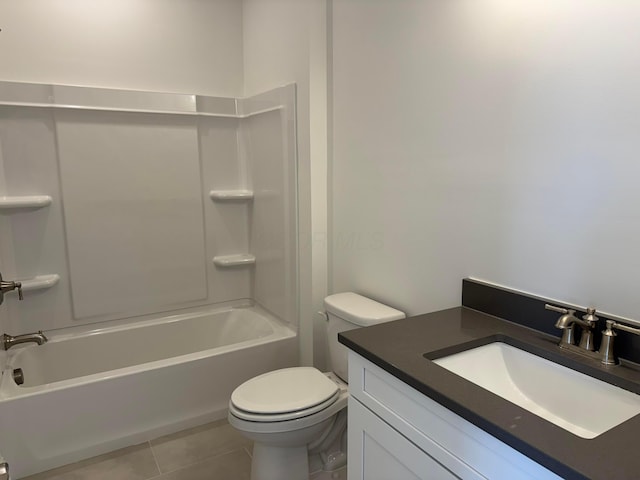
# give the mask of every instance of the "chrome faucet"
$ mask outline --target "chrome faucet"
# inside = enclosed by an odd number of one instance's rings
[[[36,333],[32,333],[14,336],[9,335],[5,333],[2,337],[1,343],[2,349],[7,350],[12,347],[19,344],[32,342],[37,344],[42,345],[48,341],[48,339],[41,330]]]
[[[18,289],[19,300],[23,300],[22,287],[22,283],[14,281],[4,281],[0,272],[0,304],[2,304],[4,300],[4,296],[5,292],[7,292]]]

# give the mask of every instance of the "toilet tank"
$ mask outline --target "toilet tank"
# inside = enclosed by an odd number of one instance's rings
[[[348,349],[338,342],[337,333],[353,329],[405,318],[404,313],[391,307],[352,292],[346,292],[328,296],[324,300],[324,307],[328,318],[327,327],[329,358],[330,367],[333,372],[346,382],[348,381],[347,364],[347,357]]]

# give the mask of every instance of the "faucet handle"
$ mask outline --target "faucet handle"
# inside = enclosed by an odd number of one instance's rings
[[[3,280],[0,273],[0,305],[4,299],[4,293],[14,290],[18,291],[19,300],[23,300],[22,283],[18,281],[7,281]]]
[[[553,305],[549,304],[545,304],[545,309],[559,313],[564,314],[569,314],[573,315],[576,311],[573,309],[567,309]]]
[[[602,365],[614,365],[618,363],[614,350],[614,340],[617,335],[613,327],[617,324],[612,320],[606,320],[606,329],[602,333],[602,337],[600,345],[599,353]]]
[[[0,461],[0,472],[0,480],[10,480],[11,478],[9,474],[9,465],[5,462],[1,460]]]
[[[582,318],[585,321],[589,323],[593,326],[594,322],[595,324],[599,319],[600,318],[595,315],[596,311],[596,308],[591,307],[587,308],[586,313]]]

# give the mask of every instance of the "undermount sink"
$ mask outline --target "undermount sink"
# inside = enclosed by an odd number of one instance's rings
[[[502,342],[495,342],[458,353],[433,360],[437,364],[475,384],[583,438],[591,439],[640,413],[640,396],[628,391],[575,371]]]

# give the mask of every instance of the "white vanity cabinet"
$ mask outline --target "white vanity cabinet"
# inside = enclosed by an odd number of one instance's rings
[[[348,473],[349,480],[411,480],[415,479],[436,480],[466,479],[473,480],[562,480],[558,476],[396,378],[356,353],[349,351],[349,434]]]
[[[425,478],[432,480],[451,480],[460,478],[452,473],[425,452],[378,417],[356,400],[352,399],[349,404],[349,479],[388,480],[417,480]],[[477,475],[475,478],[484,478]]]

